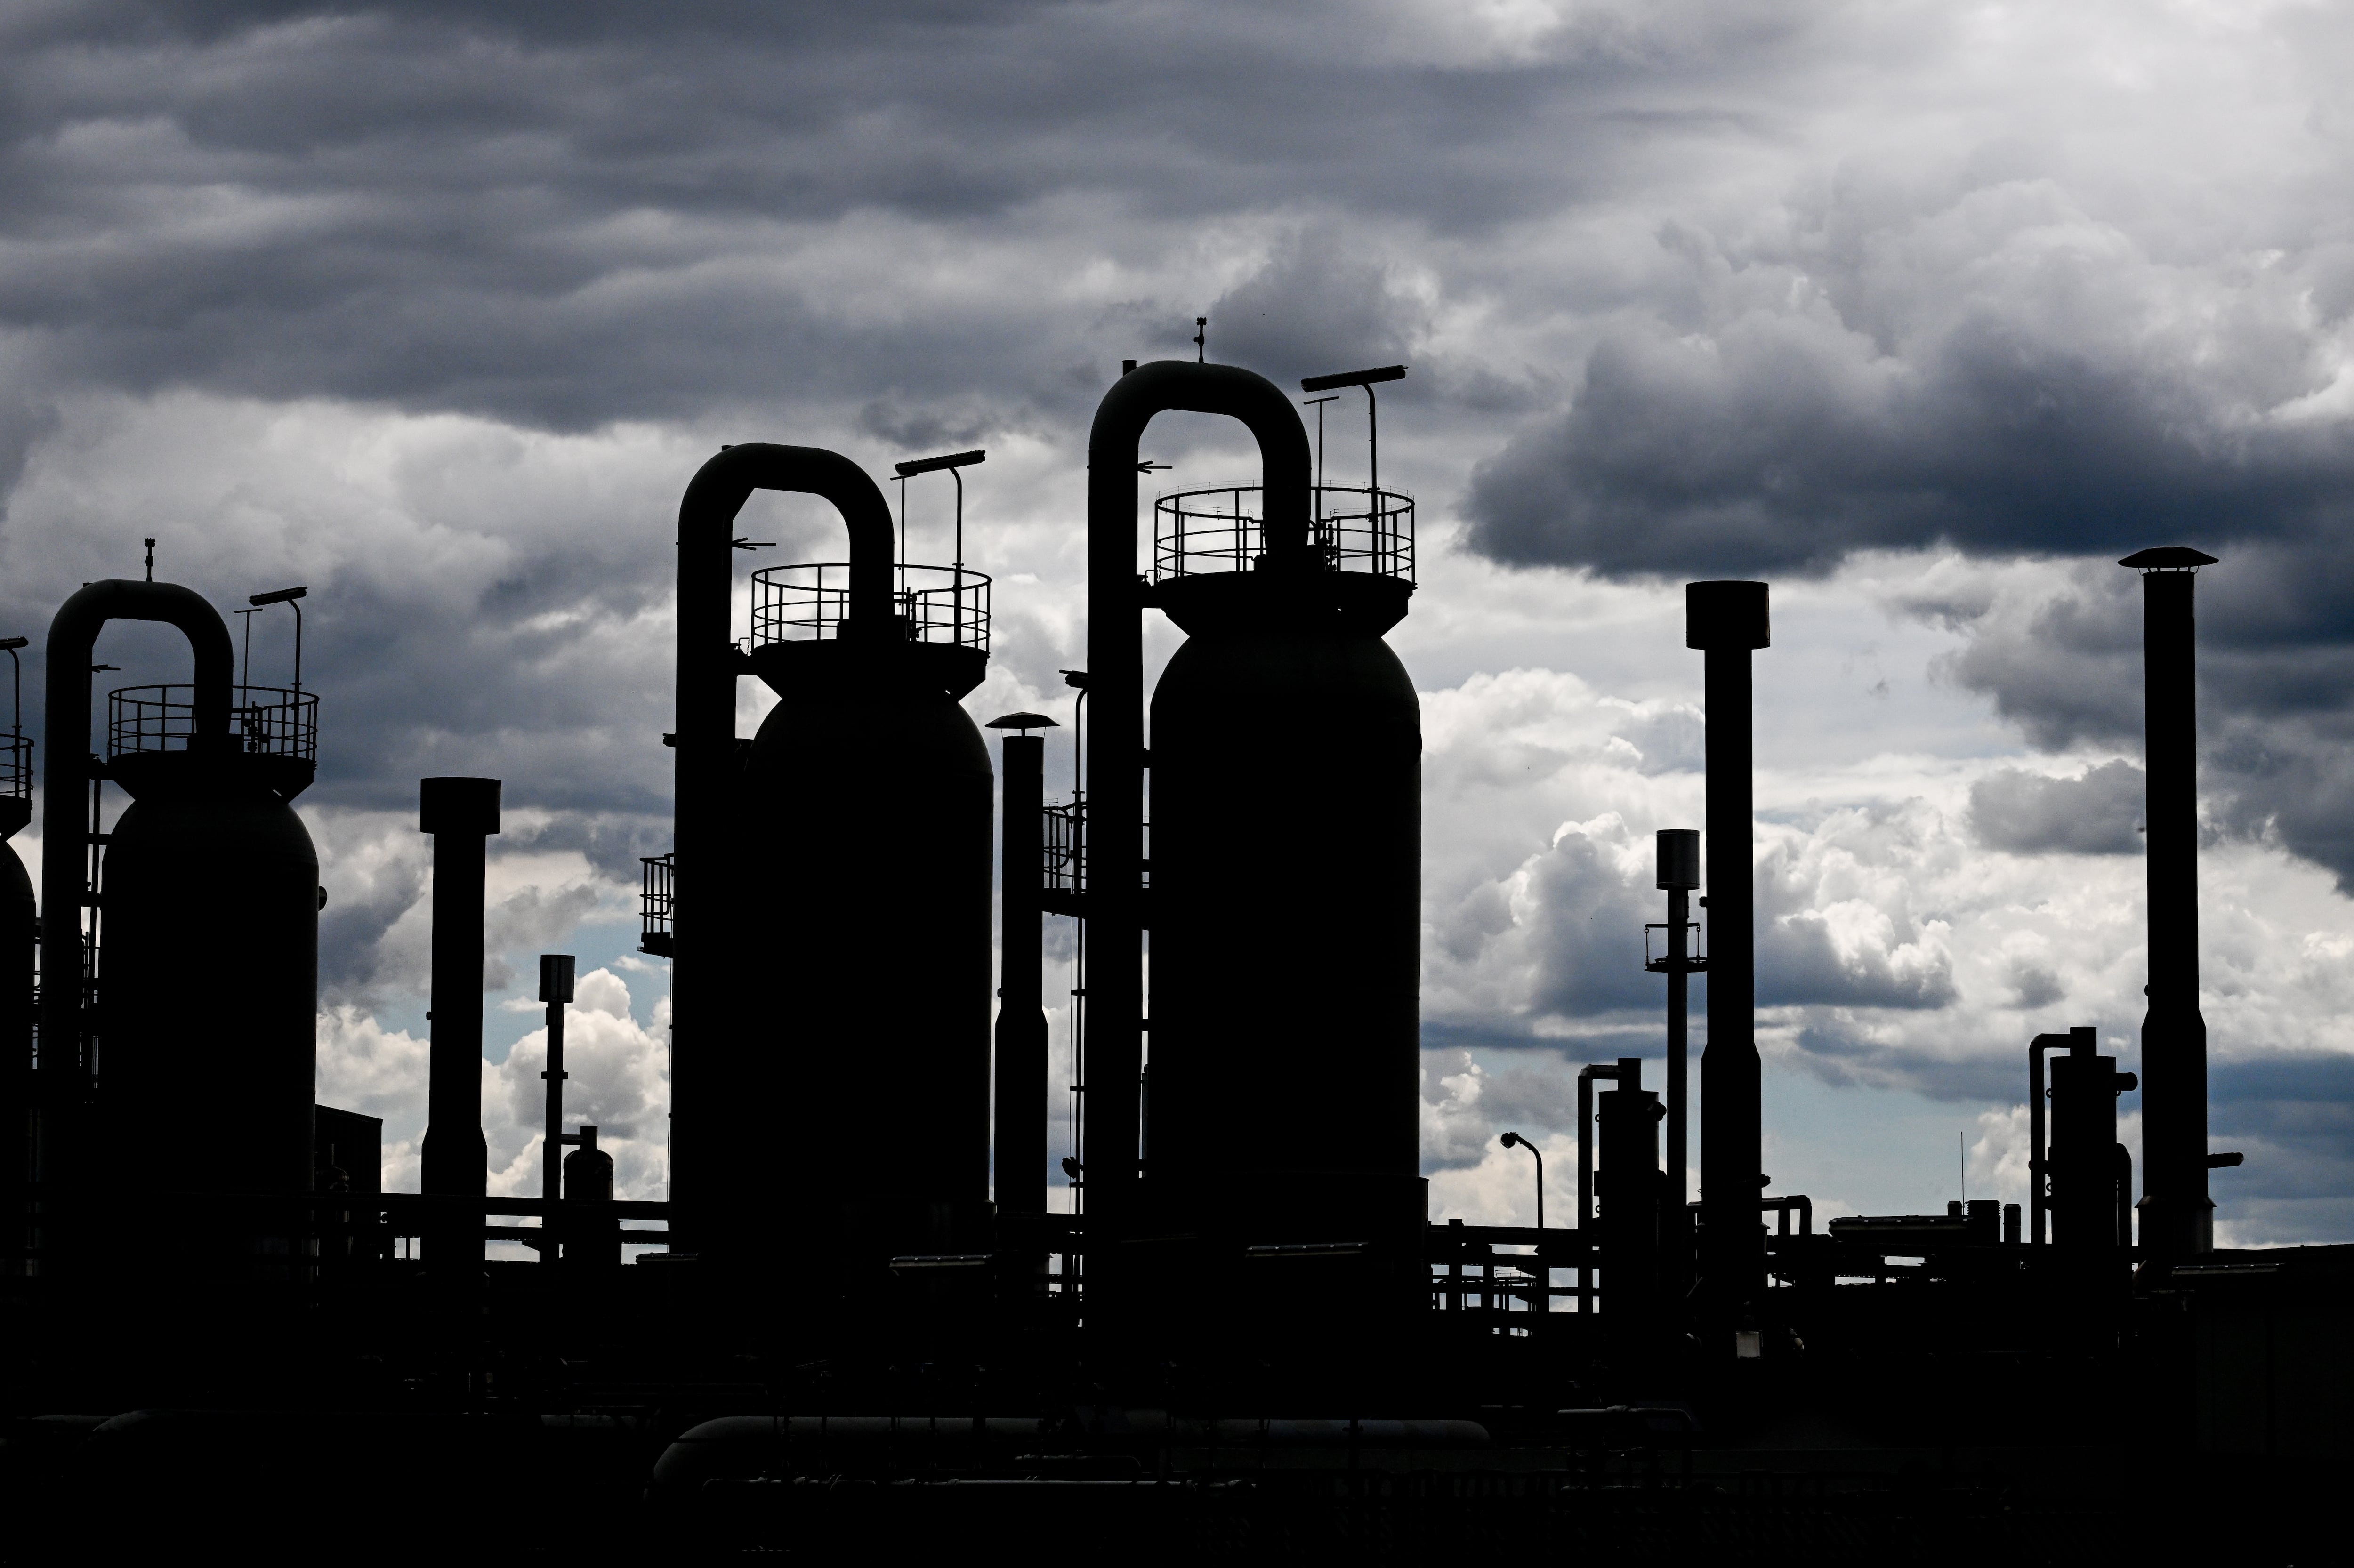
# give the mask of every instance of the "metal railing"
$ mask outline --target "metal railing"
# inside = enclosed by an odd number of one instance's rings
[[[666,957],[673,956],[673,937],[674,853],[641,859],[642,869],[641,953]]]
[[[972,648],[986,653],[989,642],[991,578],[984,574],[954,567],[904,565],[896,567],[890,608],[905,641]],[[801,563],[768,568],[753,574],[752,646],[837,637],[849,615],[849,567],[843,563]]]
[[[1085,845],[1086,818],[1084,802],[1076,801],[1044,807],[1043,892],[1050,897],[1076,899],[1085,895]]]
[[[1260,486],[1233,486],[1162,494],[1154,503],[1154,581],[1197,575],[1251,571],[1266,552]],[[1345,486],[1318,486],[1312,491],[1310,545],[1327,570],[1414,581],[1414,500],[1401,493]]]
[[[0,736],[0,799],[29,800],[32,781],[32,738],[20,735]]]
[[[1655,972],[1666,972],[1668,968],[1666,934],[1671,927],[1664,923],[1651,923],[1645,926],[1646,954],[1644,969]],[[1690,973],[1704,973],[1707,969],[1707,959],[1702,948],[1703,929],[1700,921],[1687,922],[1687,936],[1685,967]],[[1653,932],[1661,933],[1654,951]]]
[[[1042,895],[1049,913],[1078,913],[1083,910],[1087,889],[1087,808],[1084,800],[1044,806],[1044,841],[1042,850]],[[1141,866],[1140,884],[1144,891],[1150,892],[1150,823],[1143,824],[1146,856]]]
[[[318,701],[317,694],[280,688],[233,686],[228,726],[239,750],[248,755],[279,757],[316,763]],[[196,730],[195,687],[187,683],[116,689],[109,694],[109,757],[186,750]]]

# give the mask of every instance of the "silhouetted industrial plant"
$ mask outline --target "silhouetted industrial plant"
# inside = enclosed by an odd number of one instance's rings
[[[1101,399],[1088,440],[1087,660],[1074,723],[1006,714],[997,754],[960,704],[987,673],[991,580],[965,563],[964,488],[979,450],[899,463],[898,479],[957,486],[951,564],[914,565],[876,480],[838,452],[775,443],[724,447],[687,483],[678,516],[674,853],[645,862],[643,949],[673,966],[670,1199],[617,1201],[612,1157],[564,1115],[567,954],[543,958],[548,1180],[540,1197],[490,1197],[481,1105],[486,848],[502,825],[499,779],[421,779],[418,826],[431,838],[431,1056],[420,1192],[380,1192],[380,1124],[313,1101],[321,877],[295,801],[314,776],[322,698],[291,686],[239,685],[224,617],[190,588],[150,580],[89,584],[48,629],[41,913],[23,863],[0,849],[0,1020],[16,1054],[4,1088],[9,1477],[18,1541],[333,1557],[381,1550],[793,1552],[817,1561],[1017,1547],[1128,1560],[1260,1560],[1331,1549],[1384,1560],[1585,1549],[1624,1561],[2059,1560],[2166,1550],[2200,1518],[2233,1520],[2239,1555],[2286,1560],[2306,1545],[2354,1416],[2347,1246],[2235,1253],[2213,1245],[2206,1044],[2200,1011],[2192,593],[2209,555],[2173,546],[2127,556],[2146,593],[2149,975],[2139,1082],[2077,1026],[2023,1039],[2032,1200],[1826,1221],[1763,1171],[1752,853],[1752,683],[1772,668],[1767,584],[1691,582],[1685,621],[1707,695],[1705,821],[1657,834],[1660,922],[1624,933],[1626,962],[1661,975],[1661,1048],[1579,1072],[1575,1213],[1530,1228],[1432,1223],[1419,1163],[1420,715],[1415,685],[1385,640],[1416,595],[1415,503],[1379,483],[1330,484],[1293,396],[1237,366],[1170,360],[1128,366]],[[1154,500],[1150,561],[1137,558],[1142,435],[1172,409],[1237,419],[1257,442],[1259,474]],[[840,514],[847,559],[754,572],[749,640],[735,640],[738,514],[755,489],[817,495]],[[113,691],[102,757],[91,736],[93,641],[122,620],[166,622],[188,641],[191,683]],[[1049,1050],[1044,930],[1076,922],[1068,1080]],[[1687,1191],[1687,995],[1705,977],[1697,1188]],[[32,820],[30,747],[18,722],[0,784],[5,834]],[[1146,703],[1145,612],[1185,634]],[[1301,391],[1365,396],[1406,372],[1394,366],[1309,379]],[[735,733],[744,676],[778,698],[755,736]],[[2117,1131],[2122,1094],[2145,1107],[2139,1181]],[[895,1081],[889,1128],[867,1116],[878,1072]]]

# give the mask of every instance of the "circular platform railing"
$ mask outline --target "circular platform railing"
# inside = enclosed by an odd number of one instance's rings
[[[239,750],[248,755],[277,757],[316,763],[318,694],[280,688],[239,686],[232,688],[228,728]],[[185,750],[196,730],[195,687],[186,683],[117,689],[109,694],[109,757]]]
[[[1164,494],[1154,504],[1154,581],[1206,574],[1252,571],[1266,551],[1260,486],[1231,486]],[[1318,486],[1311,492],[1310,545],[1328,570],[1414,581],[1414,500],[1402,493],[1346,486]]]
[[[907,641],[988,650],[991,577],[966,567],[907,565],[895,568],[891,609]],[[802,563],[768,568],[753,574],[752,645],[835,638],[849,617],[849,568],[846,563]]]

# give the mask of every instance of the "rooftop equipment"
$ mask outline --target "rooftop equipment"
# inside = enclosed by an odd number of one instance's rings
[[[2142,1243],[2153,1257],[2171,1261],[2212,1251],[2213,1205],[2208,1192],[2206,1026],[2199,1005],[2197,754],[2194,593],[2197,569],[2217,559],[2195,549],[2176,546],[2142,549],[2118,564],[2143,572],[2145,655],[2148,1006],[2142,1027],[2144,1184]]]
[[[2118,1259],[2131,1244],[2129,1159],[2116,1139],[2118,1096],[2137,1086],[2135,1074],[2116,1072],[2116,1059],[2098,1054],[2096,1031],[2081,1027],[2065,1037],[2066,1052],[2050,1060],[2052,1145],[2033,1150],[2047,1178],[2054,1247],[2095,1268]]]
[[[1659,1123],[1667,1113],[1657,1094],[1642,1087],[1640,1058],[1620,1058],[1613,1091],[1597,1097],[1601,1157],[1596,1186],[1600,1205],[1604,1305],[1614,1340],[1629,1348],[1656,1335],[1655,1313],[1659,1292],[1660,1200],[1663,1194],[1659,1162]]]
[[[1707,1041],[1702,1058],[1702,1230],[1699,1259],[1705,1351],[1712,1356],[1738,1354],[1743,1334],[1754,1336],[1766,1262],[1756,1203],[1763,1179],[1760,1062],[1755,1042],[1754,832],[1751,653],[1771,644],[1766,583],[1708,580],[1687,585],[1687,647],[1704,652],[1707,883],[1712,916]]]

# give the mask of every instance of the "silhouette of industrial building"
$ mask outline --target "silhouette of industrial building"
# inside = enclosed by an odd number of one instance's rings
[[[2205,1030],[2198,1010],[2193,599],[2200,552],[2143,550],[2148,743],[2149,1000],[2138,1081],[2077,1026],[2021,1041],[2033,1126],[2031,1202],[1816,1222],[1807,1197],[1766,1191],[1755,1019],[1751,694],[1773,642],[1767,584],[1691,583],[1685,631],[1706,683],[1706,820],[1658,834],[1661,921],[1626,940],[1661,980],[1663,1075],[1635,1055],[1581,1071],[1575,1213],[1531,1228],[1431,1223],[1417,1157],[1420,724],[1416,690],[1386,641],[1416,594],[1414,503],[1380,484],[1327,485],[1293,397],[1245,368],[1177,360],[1129,366],[1103,397],[1087,440],[1087,634],[1068,800],[1049,800],[1044,715],[1004,715],[996,753],[963,707],[991,654],[991,580],[964,561],[962,453],[899,465],[958,485],[958,545],[947,567],[907,562],[875,479],[837,452],[769,443],[723,448],[687,483],[678,518],[675,851],[646,862],[644,947],[674,972],[671,1197],[617,1201],[611,1156],[562,1115],[569,957],[545,959],[550,1181],[540,1198],[488,1196],[480,1094],[485,856],[503,809],[496,779],[421,779],[419,827],[432,838],[432,1053],[419,1192],[379,1191],[380,1123],[313,1102],[319,861],[292,804],[316,768],[320,696],[237,683],[222,615],[186,587],[94,582],[61,606],[48,633],[41,910],[14,851],[0,850],[0,1085],[12,1530],[27,1554],[228,1546],[261,1557],[471,1547],[882,1560],[991,1544],[1161,1562],[1590,1551],[1633,1562],[2109,1558],[2228,1525],[2239,1550],[2284,1562],[2317,1550],[2354,1414],[2346,1246],[2236,1252],[2213,1245]],[[1174,409],[1236,419],[1257,442],[1257,482],[1161,495],[1138,559],[1141,437]],[[733,639],[737,514],[757,489],[818,495],[841,515],[847,558],[754,573],[751,638]],[[111,693],[104,754],[90,733],[93,640],[120,620],[165,622],[188,640],[192,682]],[[1074,917],[1081,933],[1071,1082],[1050,1081],[1041,930]],[[1686,1192],[1686,987],[1707,977],[1698,1190]],[[0,830],[31,821],[31,752],[18,727],[0,787]],[[1077,1102],[1066,1202],[1050,1202],[1049,1106]],[[1185,633],[1146,704],[1141,627],[1150,609]],[[753,737],[736,734],[737,686],[748,675],[779,699]],[[2125,1093],[2145,1109],[2139,1176],[2116,1134]],[[1303,391],[1373,390],[1393,366],[1311,379]],[[892,1077],[892,1126],[860,1116],[878,1071]],[[102,784],[132,800],[104,827]]]

